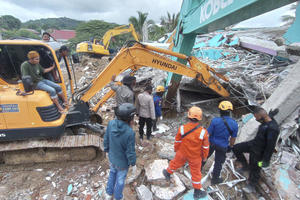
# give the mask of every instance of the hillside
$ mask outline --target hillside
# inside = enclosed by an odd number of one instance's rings
[[[61,18],[46,18],[35,20],[30,20],[24,23],[22,23],[22,27],[27,28],[34,29],[36,30],[43,29],[45,30],[50,28],[59,29],[64,29],[75,30],[76,28],[82,21],[72,19],[64,17],[59,17]]]

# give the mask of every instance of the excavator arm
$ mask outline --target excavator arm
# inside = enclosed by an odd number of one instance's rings
[[[114,36],[123,34],[132,32],[131,33],[132,35],[136,41],[139,41],[138,36],[135,30],[133,25],[131,24],[127,25],[123,25],[107,31],[102,38],[103,45],[105,49],[108,49],[110,42],[111,38]]]
[[[224,97],[228,97],[229,95],[228,91],[221,85],[215,77],[210,74],[212,73],[225,81],[228,81],[228,79],[222,75],[215,72],[207,65],[201,62],[196,58],[192,56],[189,57],[183,54],[177,53],[167,50],[154,47],[149,45],[144,45],[139,43],[135,43],[132,47],[126,47],[121,49],[120,51],[109,64],[92,82],[88,90],[82,95],[80,99],[85,102],[89,101],[93,96],[107,85],[111,80],[112,75],[117,75],[121,73],[126,70],[131,69],[133,73],[140,68],[145,66],[155,68],[189,77],[195,78],[202,82],[205,85],[220,95]],[[99,102],[93,109],[95,111],[109,98],[114,95],[114,91],[109,91]],[[161,55],[162,54],[173,56],[188,61],[190,65],[190,67],[180,63],[172,60],[166,57]]]

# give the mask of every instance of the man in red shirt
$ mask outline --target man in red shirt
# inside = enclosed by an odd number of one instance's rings
[[[198,123],[202,120],[202,110],[198,107],[194,106],[189,109],[188,113],[188,117],[189,121],[186,125],[181,125],[175,138],[174,149],[176,153],[175,158],[169,163],[169,167],[163,170],[164,175],[169,182],[171,176],[175,171],[175,170],[183,166],[187,161],[189,165],[192,177],[192,182],[194,189],[194,199],[199,199],[204,197],[208,194],[202,189],[201,180],[201,166],[202,160],[206,160],[209,152],[209,143],[208,134],[207,130]]]

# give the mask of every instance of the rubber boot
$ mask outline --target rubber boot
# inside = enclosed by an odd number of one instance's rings
[[[223,179],[220,177],[216,177],[218,178],[212,178],[211,183],[212,185],[219,184],[223,182]]]
[[[171,177],[171,175],[165,168],[163,171],[163,175],[164,175],[167,181],[170,181]]]
[[[194,194],[193,195],[194,199],[198,200],[199,199],[206,197],[207,195],[206,191],[199,189],[194,189]]]

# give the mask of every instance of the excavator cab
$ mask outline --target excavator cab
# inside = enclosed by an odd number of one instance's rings
[[[0,43],[0,107],[2,108],[0,112],[0,119],[4,120],[5,124],[0,125],[3,137],[0,137],[0,141],[8,141],[23,140],[29,138],[57,138],[63,134],[64,127],[65,115],[60,114],[46,92],[39,90],[33,90],[32,82],[30,77],[21,77],[21,65],[24,61],[28,60],[27,55],[28,52],[33,50],[39,52],[41,61],[40,63],[45,69],[54,63],[55,63],[56,67],[54,71],[56,79],[52,80],[61,86],[64,94],[66,95],[66,88],[55,52],[51,47],[41,42],[20,40],[9,40]]]

